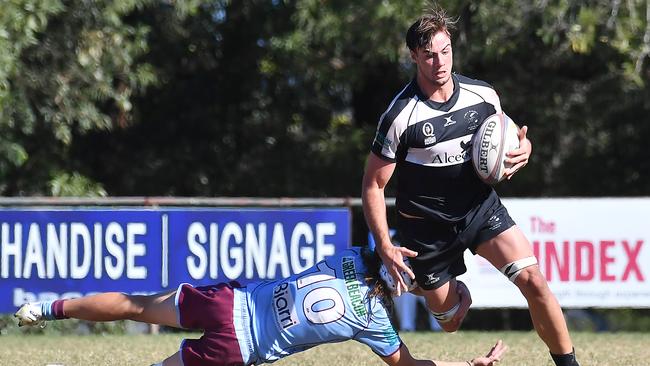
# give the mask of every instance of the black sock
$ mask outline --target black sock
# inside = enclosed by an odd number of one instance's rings
[[[579,366],[579,364],[576,359],[575,354],[575,349],[573,349],[571,353],[559,355],[556,355],[551,353],[551,356],[556,366]]]

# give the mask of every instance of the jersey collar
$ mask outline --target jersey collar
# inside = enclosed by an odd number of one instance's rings
[[[458,99],[460,91],[458,78],[455,73],[451,73],[454,88],[451,97],[447,101],[443,102],[438,102],[430,100],[424,94],[417,83],[416,78],[413,78],[412,83],[416,91],[418,98],[425,104],[433,109],[442,111],[447,112],[454,106]]]

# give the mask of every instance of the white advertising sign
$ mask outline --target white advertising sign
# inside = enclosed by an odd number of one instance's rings
[[[577,199],[502,199],[512,217],[531,243],[542,271],[562,307],[608,307],[650,307],[650,198],[615,198]],[[467,284],[472,294],[473,307],[483,308],[504,307],[527,307],[524,297],[512,283],[486,260],[467,251],[465,255],[468,272],[458,278]]]

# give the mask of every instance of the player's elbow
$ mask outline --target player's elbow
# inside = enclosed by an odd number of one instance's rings
[[[363,178],[362,183],[362,193],[365,197],[365,195],[372,194],[380,191],[384,189],[388,182],[383,180],[376,176],[366,174]]]

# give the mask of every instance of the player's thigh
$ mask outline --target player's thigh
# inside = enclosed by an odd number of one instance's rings
[[[435,312],[444,312],[450,309],[458,303],[460,299],[456,291],[456,279],[452,278],[440,287],[429,290],[422,290],[422,294],[425,299],[429,309]]]
[[[501,268],[505,265],[524,258],[534,256],[534,252],[530,243],[518,226],[514,225],[490,239],[481,243],[477,246],[476,253],[484,258],[497,268]]]
[[[134,316],[134,320],[153,324],[157,324],[175,327],[179,327],[176,304],[175,300],[176,290],[168,292],[145,296],[137,296],[133,298],[133,301],[138,303],[142,310],[138,314]]]

